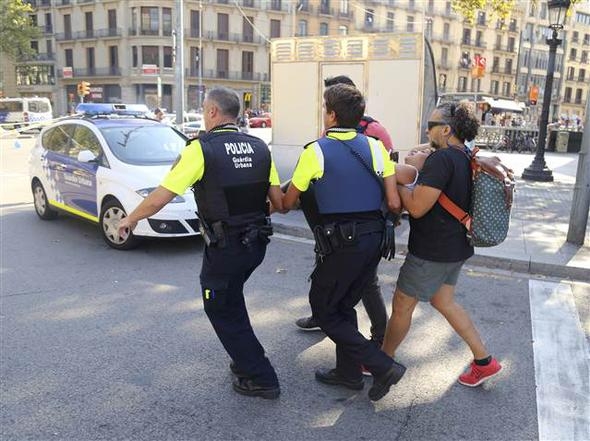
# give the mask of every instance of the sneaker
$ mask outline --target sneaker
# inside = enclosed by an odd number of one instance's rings
[[[301,330],[308,331],[312,331],[321,330],[316,320],[315,320],[313,316],[309,316],[311,317],[306,317],[298,319],[295,323]]]
[[[485,366],[476,365],[474,361],[471,364],[469,370],[464,373],[459,377],[458,382],[463,385],[470,387],[475,387],[498,374],[502,369],[502,367],[496,359],[492,358],[491,362]]]
[[[261,386],[256,384],[252,379],[244,378],[236,378],[232,385],[234,390],[238,393],[246,396],[259,397],[266,399],[277,399],[280,394],[280,386]]]
[[[354,380],[345,378],[338,373],[336,369],[318,369],[315,373],[316,380],[325,384],[343,386],[353,390],[362,390],[364,386],[364,381],[362,376],[358,379]]]

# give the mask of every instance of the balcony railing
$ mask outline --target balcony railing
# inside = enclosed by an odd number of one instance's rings
[[[269,2],[266,5],[266,9],[272,11],[288,12],[289,10],[289,5],[287,1],[283,1],[279,2],[279,1],[274,0]]]
[[[112,66],[114,67],[98,68],[74,68],[72,73],[74,77],[93,77],[122,76],[122,69],[119,67]],[[63,69],[58,69],[58,78],[64,78],[63,73]]]
[[[325,5],[320,5],[317,10],[317,15],[326,15],[333,16],[334,14],[334,9],[329,7]]]
[[[27,0],[26,2],[30,4],[32,7],[37,8],[45,7],[49,7],[52,5],[51,4],[50,0]]]
[[[353,15],[352,11],[348,10],[349,11],[341,11],[341,9],[338,13],[338,17],[342,19],[350,19],[350,21],[353,17]]]
[[[56,0],[56,5],[57,7],[62,6],[69,6],[73,4],[74,2],[74,0]]]
[[[73,40],[73,34],[70,30],[70,32],[58,33],[55,36],[56,40],[59,41],[64,41]]]
[[[52,34],[53,32],[53,26],[49,24],[48,25],[42,26],[38,26],[39,31],[44,34]]]
[[[18,62],[24,62],[43,61],[54,61],[55,59],[55,53],[38,53],[31,56],[23,57],[19,58]]]
[[[208,79],[224,79],[242,81],[262,81],[264,82],[269,81],[268,73],[258,72],[250,72],[232,71],[208,69],[203,69],[201,78]],[[190,78],[198,78],[200,72],[195,68],[191,68],[189,69],[185,69],[185,75]]]

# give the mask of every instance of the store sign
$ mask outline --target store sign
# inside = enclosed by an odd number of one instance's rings
[[[157,65],[149,64],[143,64],[142,67],[142,71],[143,75],[158,75],[159,71],[159,69]]]
[[[101,86],[97,86],[93,87],[90,87],[90,91],[89,98],[93,99],[94,100],[101,100],[103,97],[103,87]]]
[[[63,67],[63,78],[73,78],[73,68],[71,67]]]

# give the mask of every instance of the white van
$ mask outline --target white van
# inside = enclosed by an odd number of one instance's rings
[[[0,98],[0,126],[4,129],[19,128],[33,123],[52,120],[53,116],[51,103],[48,98],[42,97],[21,97],[19,98]]]

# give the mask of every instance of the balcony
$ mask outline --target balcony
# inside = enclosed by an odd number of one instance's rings
[[[254,1],[256,0],[241,0],[240,2],[242,7],[250,8],[254,8],[259,9],[260,7],[261,6]]]
[[[51,62],[55,61],[56,55],[55,53],[38,53],[36,54],[31,56],[19,58],[18,62],[28,63],[31,62],[46,61]]]
[[[53,26],[50,24],[48,24],[44,26],[38,26],[39,31],[43,34],[52,34],[53,32]]]
[[[229,39],[229,32],[226,30],[222,31],[207,31],[207,38],[210,40],[231,41]]]
[[[51,6],[51,4],[50,0],[29,0],[25,2],[28,3],[34,8],[38,8],[49,7]]]
[[[139,31],[139,35],[146,36],[159,36],[159,29],[154,29],[140,28]]]
[[[451,39],[449,34],[439,33],[434,33],[431,38],[431,41],[439,41],[445,43],[451,43]]]
[[[348,10],[349,11],[344,11],[340,10],[338,13],[338,18],[343,19],[351,20],[353,19],[353,15],[352,11]]]
[[[289,12],[289,4],[285,1],[272,0],[271,2],[266,4],[266,9],[270,11],[285,12]]]
[[[71,6],[74,2],[74,0],[56,0],[54,4],[58,7],[67,6]]]
[[[121,68],[113,66],[114,67],[98,68],[74,68],[73,73],[74,77],[98,77],[117,76],[121,76]]]
[[[317,15],[322,15],[333,16],[334,14],[334,9],[329,7],[325,5],[320,5],[317,10]]]
[[[58,41],[66,41],[73,40],[73,34],[70,30],[69,32],[59,33],[55,34],[55,39]]]
[[[208,79],[224,79],[238,81],[250,81],[265,82],[269,81],[268,73],[258,72],[250,72],[232,71],[222,70],[204,69],[201,78]],[[199,74],[198,69],[194,68],[185,70],[185,75],[191,78],[198,78]]]
[[[99,29],[94,31],[95,36],[98,38],[121,37],[122,33],[122,29],[120,28],[102,28],[104,29]]]

